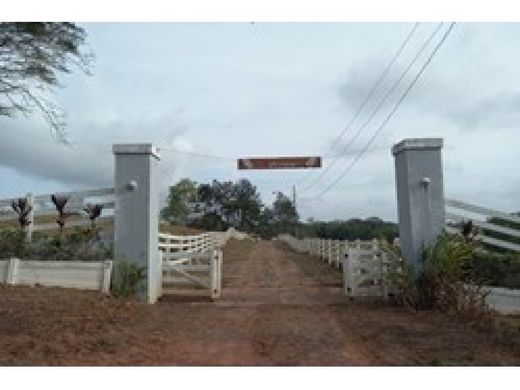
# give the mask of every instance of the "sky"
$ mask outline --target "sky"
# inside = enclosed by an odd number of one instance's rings
[[[440,137],[444,139],[443,157],[445,196],[508,212],[520,210],[520,176],[517,171],[520,159],[520,50],[517,43],[520,23],[458,23],[414,87],[371,146],[341,180],[321,197],[316,196],[334,182],[363,150],[449,26],[445,23],[371,121],[362,127],[388,91],[439,24],[421,22],[377,90],[339,142],[338,138],[415,24],[411,23],[83,23],[87,36],[87,46],[96,54],[90,77],[78,70],[59,79],[62,85],[52,96],[66,112],[70,147],[56,142],[44,120],[38,115],[13,119],[0,118],[0,197],[113,186],[113,143],[150,142],[161,149],[162,199],[168,187],[184,176],[202,183],[216,180],[236,180],[245,176],[257,186],[266,205],[273,202],[275,190],[290,194],[296,184],[298,210],[302,218],[325,220],[375,216],[396,222],[397,212],[392,145],[405,138]],[[236,159],[242,157],[324,155],[324,167],[334,164],[322,177],[319,170],[237,171]]]

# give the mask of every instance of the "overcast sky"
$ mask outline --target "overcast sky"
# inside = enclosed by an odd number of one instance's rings
[[[274,190],[290,193],[292,185],[297,183],[299,212],[304,218],[331,219],[374,216],[397,220],[392,145],[404,138],[444,137],[443,155],[446,196],[506,211],[520,211],[520,133],[520,50],[518,43],[520,24],[458,24],[412,91],[370,149],[338,184],[319,200],[314,197],[340,175],[377,129],[448,25],[444,26],[393,95],[345,153],[340,153],[438,24],[421,23],[377,92],[340,143],[334,142],[412,28],[413,23],[235,23],[83,24],[88,34],[88,44],[96,56],[92,77],[76,72],[61,78],[63,87],[56,92],[55,99],[66,111],[71,148],[55,142],[41,117],[0,119],[0,197],[113,185],[113,142],[151,142],[163,149],[161,166],[163,190],[185,175],[200,182],[249,178],[259,189],[266,203],[272,203]],[[236,171],[236,157],[280,155],[339,155],[340,160],[316,183],[320,171]],[[177,153],[173,150],[218,156],[213,158]],[[325,158],[325,167],[333,160]]]

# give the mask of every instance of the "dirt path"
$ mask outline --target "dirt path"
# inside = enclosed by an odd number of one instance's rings
[[[316,259],[290,252],[281,243],[269,242],[232,241],[225,249],[223,298],[216,302],[173,302],[165,299],[155,306],[103,297],[96,293],[75,290],[17,287],[0,287],[0,364],[7,365],[335,365],[520,364],[520,352],[495,345],[487,337],[434,312],[411,313],[390,305],[366,302],[349,302],[342,296],[341,273]]]
[[[339,304],[345,301],[342,291],[342,277],[340,272],[332,270],[328,265],[286,250],[281,244],[269,241],[261,241],[252,246],[246,242],[234,244],[247,246],[247,250],[236,253],[232,250],[227,253],[224,269],[224,286],[222,300],[217,304],[224,305],[236,304],[263,305],[267,304],[278,305],[295,304],[299,305],[328,304]]]

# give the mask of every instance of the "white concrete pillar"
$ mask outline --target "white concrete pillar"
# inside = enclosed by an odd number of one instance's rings
[[[392,150],[395,160],[396,183],[399,221],[399,241],[402,255],[404,260],[413,266],[419,271],[423,266],[423,250],[435,242],[438,236],[442,232],[445,222],[445,211],[441,149],[443,145],[443,140],[439,138],[425,138],[423,139],[406,139],[393,146]]]
[[[123,260],[134,262],[146,268],[147,277],[139,289],[139,295],[149,303],[155,303],[159,295],[162,279],[158,246],[159,187],[159,164],[160,158],[156,149],[150,144],[117,144],[112,146],[115,157],[115,213],[114,250],[115,264],[117,268],[117,262]]]

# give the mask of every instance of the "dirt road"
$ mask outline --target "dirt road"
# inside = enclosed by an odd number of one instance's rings
[[[18,287],[0,287],[0,365],[320,365],[339,365],[520,364],[520,352],[497,346],[483,334],[467,328],[435,312],[411,313],[394,306],[372,302],[349,302],[342,295],[341,274],[316,259],[290,252],[280,243],[272,241],[232,241],[225,250],[223,298],[216,302],[176,302],[165,298],[159,304],[152,306],[100,296],[96,293],[73,290]]]

